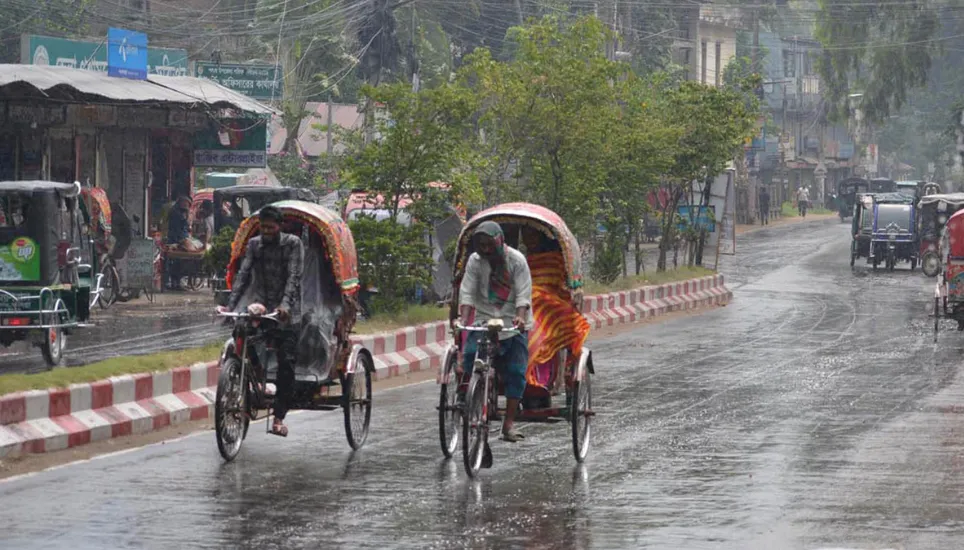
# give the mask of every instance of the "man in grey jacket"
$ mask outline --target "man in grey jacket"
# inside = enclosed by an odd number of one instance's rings
[[[288,430],[284,420],[292,398],[295,375],[293,366],[297,351],[298,331],[296,325],[300,319],[301,283],[304,258],[303,244],[298,237],[281,232],[282,212],[273,206],[266,206],[259,211],[260,235],[249,240],[243,261],[237,273],[228,305],[228,310],[234,310],[246,292],[250,291],[254,298],[250,301],[260,303],[270,311],[278,312],[279,320],[277,327],[269,330],[268,339],[276,348],[278,367],[276,383],[277,389],[273,404],[274,421],[271,432],[282,437],[287,436]]]

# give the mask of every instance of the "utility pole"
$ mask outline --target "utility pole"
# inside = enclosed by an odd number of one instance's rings
[[[758,10],[754,9],[752,12],[753,42],[751,54],[752,68],[753,72],[761,72],[760,61],[760,46],[759,42],[760,34],[760,20]]]

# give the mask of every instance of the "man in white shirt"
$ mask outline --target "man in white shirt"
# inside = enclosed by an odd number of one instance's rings
[[[506,325],[515,327],[520,333],[507,332],[500,335],[500,353],[495,365],[505,386],[506,404],[506,417],[502,427],[503,439],[514,443],[524,437],[513,430],[514,422],[526,384],[526,370],[528,362],[528,350],[527,331],[532,327],[533,321],[531,310],[532,288],[531,274],[524,255],[517,250],[506,245],[501,227],[495,222],[487,221],[480,224],[473,234],[474,252],[467,262],[459,293],[460,316],[463,321],[470,318],[474,310],[476,323],[483,323],[491,319],[502,319]],[[465,346],[462,367],[466,372],[471,370],[478,348],[479,333],[470,333]]]
[[[797,199],[799,212],[802,217],[806,217],[807,208],[809,207],[809,200],[810,200],[808,187],[802,186],[797,190]]]

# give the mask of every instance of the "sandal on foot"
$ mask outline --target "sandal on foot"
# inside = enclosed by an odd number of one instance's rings
[[[288,437],[288,427],[285,425],[274,425],[269,432],[274,435],[281,437]]]
[[[506,432],[503,432],[502,437],[503,440],[509,442],[517,442],[525,439],[525,436],[521,434],[514,431],[510,431]]]

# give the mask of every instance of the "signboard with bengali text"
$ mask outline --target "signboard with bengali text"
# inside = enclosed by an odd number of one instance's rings
[[[273,65],[247,64],[229,64],[198,61],[194,65],[195,76],[212,80],[226,87],[255,99],[264,100],[279,99],[282,95],[282,84],[281,71]]]

